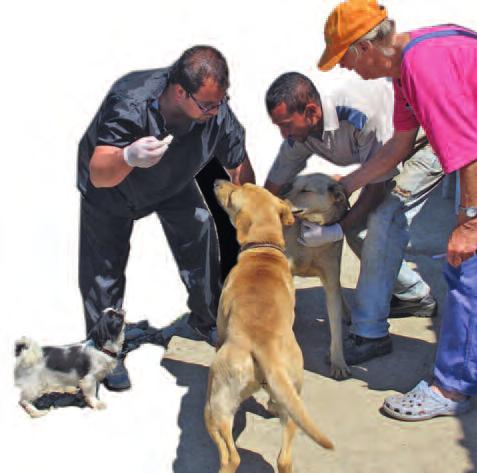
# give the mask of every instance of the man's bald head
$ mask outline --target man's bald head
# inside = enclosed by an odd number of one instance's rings
[[[210,46],[202,45],[198,45],[184,51],[180,57],[171,67],[169,74],[169,82],[172,84],[179,84],[189,93],[195,93],[204,83],[206,79],[212,79],[222,90],[226,91],[229,86],[229,72],[226,60],[222,54],[216,49]]]

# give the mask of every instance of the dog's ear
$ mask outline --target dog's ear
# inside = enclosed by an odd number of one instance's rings
[[[235,185],[228,181],[218,179],[214,181],[214,190],[217,200],[222,208],[229,214],[233,211],[233,205],[232,196],[239,186]]]
[[[124,322],[123,317],[119,316],[112,316],[107,312],[102,314],[100,318],[90,331],[88,334],[88,338],[93,340],[95,344],[98,348],[102,348],[106,343],[108,341],[114,341],[119,335],[122,329]]]
[[[338,182],[334,182],[328,186],[328,189],[333,196],[336,202],[339,203],[345,203],[347,209],[348,207],[349,210],[350,205],[348,199],[344,186]]]
[[[233,191],[234,190],[229,190],[224,196],[224,200],[222,201],[222,205],[226,211],[229,210],[229,211],[231,210],[232,202],[231,198]]]
[[[280,205],[280,218],[283,225],[292,225],[295,221],[292,210],[292,203],[287,200],[281,200]]]
[[[16,341],[14,347],[15,357],[17,357],[25,350],[29,348],[29,345],[25,337],[22,337],[22,339]]]
[[[237,240],[241,245],[247,237],[252,221],[248,214],[244,212],[240,212],[235,219],[235,225],[237,232]]]

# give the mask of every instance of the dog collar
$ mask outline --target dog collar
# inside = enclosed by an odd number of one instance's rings
[[[100,351],[104,353],[113,358],[117,358],[118,356],[118,354],[110,351],[104,348],[101,348]]]
[[[277,250],[284,254],[285,254],[285,249],[277,244],[265,242],[249,242],[244,245],[240,248],[240,252],[243,252],[250,249],[259,248],[272,248]]]

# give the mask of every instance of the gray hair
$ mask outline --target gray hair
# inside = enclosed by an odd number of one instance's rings
[[[352,44],[349,49],[354,49],[359,56],[359,52],[356,47],[358,44],[363,42],[368,41],[375,43],[378,48],[386,56],[392,56],[395,52],[392,48],[388,47],[391,37],[395,30],[395,24],[393,19],[386,18],[371,30]]]

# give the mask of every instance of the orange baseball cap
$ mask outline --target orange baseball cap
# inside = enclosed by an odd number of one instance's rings
[[[319,69],[323,71],[327,71],[333,68],[340,60],[344,55],[352,43],[353,43],[370,31],[387,17],[387,12],[386,8],[377,4],[376,0],[348,0],[339,4],[332,12],[327,19],[324,30],[324,35],[326,44],[326,48],[318,64]]]

